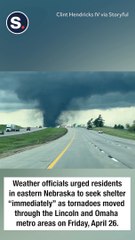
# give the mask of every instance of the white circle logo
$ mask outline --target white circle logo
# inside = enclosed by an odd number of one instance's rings
[[[7,28],[11,33],[16,34],[21,34],[23,33],[28,29],[29,25],[29,20],[27,16],[23,12],[17,11],[15,11],[10,14],[9,15],[6,20],[6,24]]]

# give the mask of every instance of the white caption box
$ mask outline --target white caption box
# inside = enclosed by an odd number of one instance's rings
[[[39,177],[35,178],[31,177],[26,178],[20,177],[22,178],[4,177],[4,230],[79,230],[131,230],[131,210],[130,212],[131,204],[131,185],[129,177],[116,178],[112,177],[94,177],[90,178],[86,177],[82,178],[74,177],[60,177],[54,178],[55,177],[42,178]]]

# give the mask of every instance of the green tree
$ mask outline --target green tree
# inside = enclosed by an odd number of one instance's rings
[[[126,126],[126,130],[127,128],[129,131],[130,126],[127,122]]]
[[[116,125],[115,123],[114,128],[117,129],[124,129],[124,126],[120,124]]]
[[[135,120],[134,120],[132,125],[129,127],[129,131],[135,132]]]
[[[87,123],[87,129],[92,129],[93,125],[93,118],[91,118]]]
[[[118,129],[124,129],[124,126],[120,124],[118,125]]]
[[[96,118],[93,122],[94,126],[97,127],[103,127],[104,126],[104,122],[105,122],[102,117],[101,114],[97,117],[99,118]]]

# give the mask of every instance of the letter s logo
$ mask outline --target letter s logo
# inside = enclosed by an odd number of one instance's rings
[[[14,11],[16,12],[13,12],[7,17],[6,22],[7,29],[12,33],[15,34],[21,34],[23,33],[28,29],[29,25],[29,20],[25,13],[18,11]]]
[[[10,25],[12,29],[17,29],[21,28],[21,19],[18,17],[12,17],[11,19],[11,23],[13,24]]]

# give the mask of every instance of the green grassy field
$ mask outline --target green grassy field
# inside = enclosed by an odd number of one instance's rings
[[[128,131],[126,130],[116,129],[109,127],[105,127],[101,128],[94,128],[94,130],[98,131],[102,131],[107,134],[123,138],[135,140],[135,133],[133,132]]]
[[[0,154],[5,153],[30,146],[31,146],[48,142],[56,139],[66,134],[67,133],[67,129],[63,128],[46,128],[48,129],[43,129],[36,132],[34,132],[23,134],[11,136],[0,137]]]

